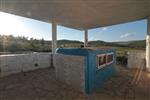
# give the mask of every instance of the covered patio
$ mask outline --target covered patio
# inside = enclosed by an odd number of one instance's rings
[[[124,68],[120,67],[117,68],[118,74],[114,76],[109,80],[105,83],[103,87],[99,88],[93,93],[91,95],[87,95],[77,91],[75,89],[71,88],[64,84],[56,80],[56,77],[53,68],[40,69],[35,71],[27,72],[20,73],[5,77],[0,79],[0,99],[5,100],[50,100],[48,99],[55,100],[101,100],[99,99],[106,100],[150,100],[150,74],[149,76],[150,68],[150,9],[150,1],[148,0],[104,0],[61,0],[42,0],[44,1],[38,0],[0,0],[0,11],[21,16],[30,18],[46,22],[52,23],[52,48],[53,60],[55,59],[55,55],[57,46],[57,25],[60,25],[76,29],[83,31],[84,37],[84,47],[88,47],[88,30],[95,28],[102,27],[124,23],[145,19],[147,19],[147,26],[146,49],[146,70],[147,72],[139,70],[128,70]]]
[[[149,40],[150,28],[150,1],[148,0],[98,0],[68,0],[46,0],[42,1],[38,0],[8,0],[1,0],[0,5],[0,11],[9,13],[17,15],[34,19],[52,23],[52,52],[54,55],[57,47],[57,25],[60,25],[68,27],[77,29],[83,31],[84,37],[84,47],[88,47],[88,29],[96,28],[101,27],[107,26],[135,21],[143,19],[147,19],[147,36],[146,41],[147,39],[146,46],[146,65],[148,72],[150,69],[150,44]]]

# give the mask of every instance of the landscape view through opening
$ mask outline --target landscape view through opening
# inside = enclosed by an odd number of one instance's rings
[[[0,35],[0,52],[14,52],[31,51],[35,51],[44,52],[51,51],[51,41],[52,39],[51,34],[52,36],[51,29],[51,23],[48,23],[35,20],[14,15],[2,12],[0,12],[0,28],[1,26]],[[132,49],[136,49],[145,50],[145,40],[147,32],[147,20],[141,20],[139,21],[131,22],[122,24],[104,27],[93,29],[88,30],[89,36],[88,34],[89,42],[89,46],[97,46],[95,47],[109,46],[114,47],[120,50],[121,49],[122,51],[122,47],[124,47],[123,51],[127,53],[126,47],[128,50]],[[57,30],[58,36],[57,34],[58,42],[58,47],[79,47],[84,44],[83,43],[83,31],[69,28],[62,26],[58,25]]]
[[[139,1],[141,0],[118,0],[120,1],[112,0],[93,0],[89,1],[81,0],[42,0],[1,0],[0,3],[0,100],[101,100],[150,100],[150,41],[150,27],[149,0]]]

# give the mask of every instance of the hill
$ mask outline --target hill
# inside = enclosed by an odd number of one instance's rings
[[[112,42],[119,45],[129,46],[133,46],[144,47],[146,46],[146,40],[137,40],[135,41],[131,41],[117,42]]]
[[[4,35],[0,35],[0,52],[51,52],[51,41],[47,41],[43,39],[38,40],[36,39],[31,38],[29,39],[26,37],[15,37],[11,35],[8,36]],[[118,48],[121,50],[122,48],[125,49],[123,48],[130,49],[140,49],[144,50],[146,46],[146,41],[144,40],[136,40],[138,41],[134,41],[118,42],[113,42],[97,41],[89,41],[89,46],[97,47],[101,47],[106,46]],[[77,48],[82,47],[80,46],[84,44],[84,43],[80,41],[70,40],[58,40],[58,47],[71,48]]]

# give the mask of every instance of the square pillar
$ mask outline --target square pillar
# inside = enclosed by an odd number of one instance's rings
[[[84,47],[87,47],[88,45],[88,30],[85,29],[84,32]]]
[[[57,45],[57,25],[53,20],[52,25],[52,54],[55,54],[56,53]]]
[[[146,69],[149,73],[150,71],[150,15],[147,19],[147,30],[146,43]]]

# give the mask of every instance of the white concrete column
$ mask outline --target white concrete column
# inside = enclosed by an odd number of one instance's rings
[[[57,47],[57,26],[56,22],[53,21],[52,24],[52,54],[55,54]]]
[[[150,15],[147,19],[147,24],[148,22],[147,26],[147,30],[146,43],[146,67],[147,71],[149,71],[150,73]]]
[[[86,28],[84,31],[84,47],[87,47],[88,45],[88,30]]]

